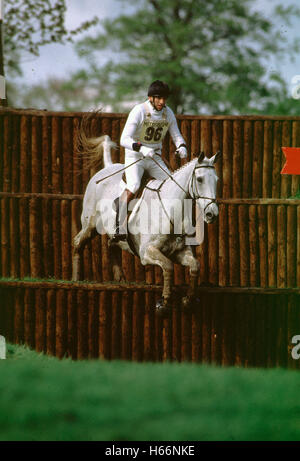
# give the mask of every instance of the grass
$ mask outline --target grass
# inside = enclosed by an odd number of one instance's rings
[[[0,440],[33,440],[37,441],[54,440],[62,441],[83,440],[130,441],[147,440],[193,441],[212,440],[300,440],[300,407],[299,394],[300,372],[280,369],[263,370],[253,369],[225,368],[192,364],[150,363],[144,364],[121,361],[106,362],[100,360],[75,362],[68,359],[60,360],[37,353],[22,346],[8,345],[7,360],[0,360]]]

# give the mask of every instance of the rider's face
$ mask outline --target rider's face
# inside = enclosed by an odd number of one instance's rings
[[[161,110],[162,110],[166,103],[167,99],[167,98],[159,96],[153,96],[149,97],[149,99],[152,103],[156,110],[160,111]]]

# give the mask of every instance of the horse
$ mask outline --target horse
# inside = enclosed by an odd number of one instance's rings
[[[116,144],[112,142],[109,136],[105,135],[100,137],[88,138],[84,135],[81,139],[82,151],[94,159],[103,161],[104,167],[91,178],[85,190],[81,219],[82,228],[73,240],[73,280],[79,280],[79,271],[80,251],[95,230],[108,235],[114,281],[121,282],[126,280],[116,252],[116,247],[136,255],[140,258],[142,265],[157,265],[161,267],[163,272],[163,284],[162,299],[157,303],[156,308],[159,313],[169,311],[171,306],[172,282],[174,262],[189,267],[190,281],[187,293],[182,299],[182,305],[187,309],[195,299],[199,270],[199,262],[193,253],[190,239],[191,220],[182,215],[181,211],[185,202],[197,203],[200,212],[200,218],[208,224],[212,223],[218,216],[218,207],[216,199],[217,182],[218,178],[215,169],[215,164],[221,154],[220,150],[208,159],[203,152],[176,170],[163,181],[153,179],[148,182],[138,200],[132,200],[135,204],[128,220],[129,235],[126,241],[121,241],[111,244],[115,226],[115,213],[112,206],[113,202],[120,194],[124,165],[120,163],[113,163],[111,157],[111,149],[116,148]],[[145,221],[145,210],[142,205],[149,205],[154,202],[157,215],[150,217],[151,231],[140,229],[138,224]],[[171,220],[173,216],[179,216],[179,222],[175,220]],[[170,229],[166,232],[162,232],[161,227]],[[176,225],[180,224],[182,228],[176,231]],[[103,203],[109,206],[102,207]],[[156,219],[159,213],[160,219]]]

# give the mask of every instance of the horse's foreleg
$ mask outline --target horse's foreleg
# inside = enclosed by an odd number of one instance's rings
[[[151,245],[146,249],[143,259],[143,264],[148,264],[157,265],[161,267],[163,271],[163,280],[164,278],[163,293],[162,293],[164,308],[169,304],[171,296],[172,285],[173,271],[174,270],[173,263],[157,248]]]
[[[183,307],[187,307],[196,296],[196,292],[198,280],[199,272],[199,262],[194,256],[190,247],[186,247],[185,249],[175,255],[175,260],[179,263],[184,266],[188,266],[190,270],[190,283],[188,288],[187,295],[182,299]]]
[[[125,277],[123,271],[121,261],[121,249],[115,245],[113,245],[109,247],[109,248],[112,264],[112,268],[114,280],[118,282],[123,282],[125,281]]]
[[[72,275],[72,280],[76,281],[79,280],[80,274],[79,275],[80,269],[80,251],[86,242],[91,238],[92,232],[94,228],[92,226],[88,226],[84,228],[74,237],[73,242],[73,254]]]

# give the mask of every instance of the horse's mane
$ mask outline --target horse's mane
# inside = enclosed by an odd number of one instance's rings
[[[195,162],[195,160],[199,160],[197,158],[193,158],[193,159],[179,167],[179,168],[173,171],[171,175],[173,176],[178,173],[185,169],[186,168],[191,165],[192,162],[196,163]]]

